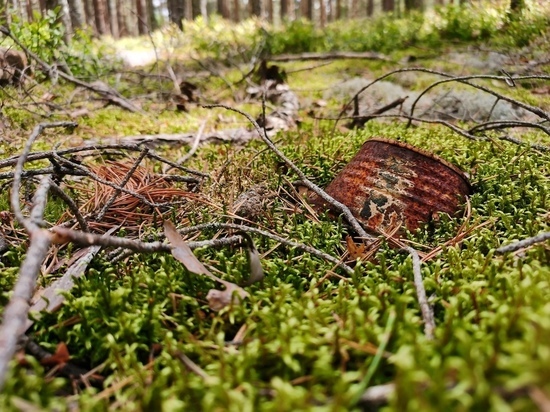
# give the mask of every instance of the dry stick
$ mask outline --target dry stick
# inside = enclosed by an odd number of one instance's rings
[[[476,75],[453,77],[445,73],[434,71],[429,72],[437,74],[450,78],[437,81],[432,84],[422,91],[412,104],[410,114],[412,117],[416,105],[423,95],[436,86],[446,83],[456,81],[470,86],[477,89],[481,90],[498,98],[509,102],[537,115],[546,120],[550,120],[550,114],[535,106],[532,106],[509,97],[496,92],[486,87],[472,83],[466,80],[475,79],[486,79],[501,80],[505,81],[510,80],[509,76],[480,75]],[[549,80],[550,76],[515,76],[511,79],[515,80],[534,79]]]
[[[14,178],[11,195],[11,204],[12,210],[18,222],[30,233],[33,228],[25,218],[21,211],[19,196],[19,193],[21,185],[23,167],[32,146],[37,137],[47,128],[66,127],[75,127],[78,125],[73,122],[55,122],[53,123],[41,123],[34,128],[24,147],[22,154],[19,157],[15,165]]]
[[[402,248],[412,256],[414,284],[416,289],[418,301],[420,306],[422,316],[424,323],[425,335],[430,340],[434,339],[435,324],[433,311],[428,302],[423,282],[420,266],[420,259],[416,250],[410,247]]]
[[[242,243],[243,239],[240,235],[235,235],[224,238],[213,239],[202,241],[194,241],[188,242],[188,245],[191,249],[195,249],[205,247],[210,248],[215,247],[213,248],[228,246],[237,245]],[[120,248],[108,257],[111,263],[115,263],[123,260],[133,255],[135,250],[128,249],[124,249]]]
[[[531,246],[535,244],[543,242],[550,239],[550,232],[542,232],[535,236],[519,241],[510,244],[496,249],[496,253],[501,254],[512,252]]]
[[[223,108],[238,113],[247,118],[254,127],[260,137],[274,153],[286,163],[288,167],[294,171],[299,177],[303,184],[318,195],[324,200],[341,212],[352,227],[362,238],[369,240],[375,240],[375,238],[367,233],[353,215],[348,207],[342,203],[334,199],[318,186],[308,179],[304,173],[288,158],[283,154],[267,136],[260,126],[258,124],[249,114],[235,108],[226,105],[218,104],[212,105],[205,105],[204,108]]]
[[[188,153],[187,153],[180,159],[176,163],[180,165],[184,163],[192,157],[198,148],[206,125],[206,120],[201,123],[201,124],[193,142],[192,146]]]
[[[35,229],[32,234],[31,241],[25,260],[21,266],[18,280],[15,286],[13,294],[3,313],[2,323],[0,327],[0,392],[3,387],[7,376],[9,363],[15,353],[18,341],[24,330],[29,308],[29,302],[35,289],[37,277],[41,266],[49,250],[50,242],[50,235],[48,231],[44,229]]]
[[[27,178],[35,176],[44,175],[52,175],[59,174],[81,176],[87,176],[80,172],[75,173],[74,170],[69,169],[61,167],[62,168],[54,167],[47,167],[49,168],[38,169],[24,170],[21,174],[21,178]],[[11,179],[15,176],[15,172],[5,172],[0,174],[0,180]]]
[[[120,188],[124,188],[124,187],[128,182],[147,154],[149,149],[145,147],[142,151],[140,155],[136,160],[133,165],[128,171],[125,176],[120,183]],[[97,215],[95,219],[97,221],[101,221],[105,215],[108,210],[122,191],[120,189],[116,189],[112,195],[102,208]]]
[[[546,127],[539,123],[511,120],[513,121],[501,120],[499,121],[489,121],[475,126],[470,129],[468,133],[475,133],[473,132],[501,129],[516,127],[536,128],[541,130],[550,136],[550,128]]]
[[[43,213],[47,200],[47,193],[49,189],[50,176],[45,176],[40,183],[33,200],[33,206],[30,219],[24,219],[19,206],[18,189],[16,192],[16,179],[14,179],[14,190],[18,201],[13,203],[14,214],[17,208],[17,217],[23,219],[19,222],[24,225],[30,236],[31,242],[25,260],[21,266],[19,276],[12,296],[4,311],[2,322],[0,326],[0,392],[4,385],[7,377],[9,363],[15,353],[19,339],[24,332],[29,310],[29,303],[34,291],[40,267],[48,252],[51,241],[51,234],[46,230],[40,229],[35,222],[43,220]],[[20,158],[24,159],[24,153]]]
[[[103,151],[112,149],[117,150],[123,150],[141,152],[143,148],[141,145],[131,144],[106,144],[104,145],[92,145],[76,147],[57,151],[57,155],[64,155],[92,151]],[[160,156],[152,151],[148,153],[147,157],[157,160],[179,170],[205,178],[209,178],[209,175],[202,172],[197,171],[184,167]],[[52,158],[53,154],[51,151],[39,152],[29,153],[27,157],[27,161],[33,161]],[[0,161],[0,169],[15,165],[20,157],[18,156],[14,156]]]
[[[263,230],[243,225],[228,223],[220,223],[214,222],[212,223],[207,223],[185,228],[179,230],[179,233],[183,235],[193,232],[201,232],[207,230],[213,230],[226,229],[241,231],[248,233],[254,233],[276,241],[287,246],[296,248],[328,261],[336,265],[345,271],[350,275],[354,273],[353,269],[343,263],[338,259],[326,253],[307,245],[289,240],[282,237]]]
[[[472,134],[468,131],[447,121],[436,119],[427,119],[400,114],[381,114],[379,115],[368,115],[372,118],[401,118],[424,123],[433,124],[440,124],[452,130],[458,134],[466,138],[477,141],[486,141],[489,139]],[[544,151],[550,151],[550,147],[534,143],[529,143],[506,135],[499,137],[499,139],[508,141],[520,145],[526,145],[534,149]],[[325,117],[316,117],[316,119],[325,120],[335,120],[337,121],[345,119],[353,119],[358,116],[348,116],[346,117],[335,118]],[[522,127],[541,128],[538,123],[523,122],[520,126]],[[511,125],[507,127],[515,127],[518,125]]]
[[[80,227],[83,232],[89,232],[89,228],[85,219],[82,215],[78,207],[72,198],[65,193],[57,184],[51,182],[50,189],[59,197],[66,203],[70,210],[73,214]]]
[[[422,72],[442,76],[447,78],[446,81],[455,81],[456,77],[443,72],[422,68],[404,68],[389,72],[377,78],[359,90],[344,106],[338,117],[341,118],[349,106],[354,100],[358,96],[376,83],[395,74],[407,72]],[[505,100],[507,100],[524,108],[544,118],[548,119],[548,114],[539,108],[527,105],[507,97],[496,94],[490,90],[490,93]],[[459,81],[471,85],[471,86],[480,88],[483,86],[477,86],[467,82],[464,80],[478,78],[482,79],[509,80],[510,76],[478,75],[460,77]],[[516,76],[512,78],[515,80],[520,80],[533,79],[546,80],[550,79],[550,76],[542,75],[533,75],[529,76]],[[333,126],[333,133],[336,129],[338,118]],[[416,103],[421,96],[419,96],[414,103]],[[486,91],[489,89],[483,88],[482,90]],[[411,117],[413,113],[411,108]]]

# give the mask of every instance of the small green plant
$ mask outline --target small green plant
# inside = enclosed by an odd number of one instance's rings
[[[96,78],[100,74],[106,71],[107,67],[101,60],[102,49],[94,45],[89,33],[83,30],[77,30],[72,36],[72,40],[69,46],[65,41],[65,29],[59,18],[59,8],[47,10],[43,17],[37,11],[32,22],[22,22],[15,18],[10,26],[10,30],[13,36],[18,39],[21,43],[42,60],[51,65],[57,66],[61,70],[80,78]]]

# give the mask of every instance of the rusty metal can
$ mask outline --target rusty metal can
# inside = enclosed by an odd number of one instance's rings
[[[466,196],[471,193],[471,186],[466,176],[460,169],[435,155],[405,143],[379,138],[374,138],[365,142],[357,154],[325,189],[330,196],[349,207],[352,213],[364,226],[366,230],[376,233],[390,233],[403,227],[412,230],[419,228],[422,223],[427,222],[439,212],[455,215],[461,208]],[[327,204],[315,195],[310,199],[318,211],[330,210]]]

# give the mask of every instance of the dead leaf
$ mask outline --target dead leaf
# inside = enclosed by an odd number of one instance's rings
[[[347,248],[350,256],[353,260],[362,259],[363,259],[367,251],[367,249],[365,245],[364,244],[356,245],[351,236],[347,236],[346,239]]]
[[[56,352],[52,355],[46,357],[40,360],[41,365],[46,366],[52,366],[63,365],[67,363],[70,359],[69,351],[65,343],[62,342],[57,345]]]
[[[212,274],[194,255],[188,245],[178,232],[171,222],[165,220],[164,225],[165,234],[172,246],[172,255],[186,267],[189,272],[204,275],[222,284],[226,289],[222,291],[215,289],[211,289],[206,296],[209,303],[209,307],[214,311],[218,311],[231,304],[239,304],[239,299],[243,299],[248,296],[247,292],[237,285],[231,282],[225,281]],[[237,292],[235,296],[233,292]]]
[[[213,276],[199,260],[195,256],[185,240],[181,236],[171,222],[165,220],[164,225],[164,230],[166,237],[173,246],[172,255],[186,267],[191,273],[202,274],[212,277]]]
[[[210,289],[206,297],[210,308],[215,311],[218,311],[233,303],[234,304],[239,304],[239,298],[243,299],[247,297],[248,293],[234,283],[225,282],[226,289],[222,291],[215,289]],[[238,293],[235,295],[232,293],[236,291]]]

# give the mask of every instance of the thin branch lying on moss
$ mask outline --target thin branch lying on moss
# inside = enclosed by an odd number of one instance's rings
[[[80,227],[83,232],[88,232],[90,231],[87,223],[84,217],[81,213],[77,205],[72,198],[65,193],[58,185],[51,181],[50,189],[60,198],[66,203],[69,209],[74,216]]]
[[[399,73],[410,72],[422,72],[442,76],[447,78],[435,82],[429,86],[416,98],[411,107],[409,115],[374,115],[368,116],[369,118],[380,117],[399,117],[408,119],[407,127],[414,121],[419,121],[429,123],[437,123],[445,125],[466,138],[477,140],[487,140],[484,138],[471,134],[476,131],[490,130],[495,128],[512,127],[525,127],[536,128],[550,135],[550,128],[544,126],[540,123],[532,122],[522,122],[518,121],[510,122],[489,122],[483,123],[468,131],[441,120],[426,119],[418,118],[413,116],[416,105],[422,96],[430,90],[438,85],[454,81],[462,83],[485,92],[494,96],[498,99],[506,101],[534,114],[546,121],[550,121],[550,114],[542,109],[522,102],[494,91],[486,87],[469,82],[468,80],[481,79],[497,80],[506,82],[522,80],[550,80],[550,76],[546,75],[512,76],[480,75],[461,76],[459,77],[442,72],[434,70],[422,68],[405,68],[389,72],[377,78],[362,88],[344,105],[342,110],[337,117],[333,129],[333,133],[340,119],[349,118],[353,119],[357,116],[349,117],[343,117],[344,113],[359,96],[370,87],[386,78]],[[518,143],[513,139],[506,139],[514,143]],[[540,145],[531,145],[535,148],[540,148]]]
[[[21,186],[23,167],[30,152],[32,146],[37,137],[47,128],[67,127],[72,128],[77,126],[77,124],[73,122],[56,122],[52,123],[41,123],[34,128],[33,131],[27,140],[22,153],[16,160],[11,195],[11,204],[12,210],[18,222],[27,229],[29,233],[33,228],[29,226],[29,222],[23,215],[21,209],[19,197],[19,193]]]
[[[419,256],[416,250],[411,247],[406,247],[402,249],[411,255],[413,266],[413,271],[414,283],[421,312],[424,323],[425,335],[430,340],[434,339],[435,324],[433,311],[428,302],[421,272],[421,264]]]
[[[11,298],[3,313],[2,322],[0,326],[0,392],[4,385],[7,377],[9,364],[16,350],[19,339],[24,334],[29,308],[29,302],[33,294],[40,268],[49,250],[51,235],[47,230],[29,225],[31,229],[31,242],[27,252],[27,255],[20,269],[20,273]],[[40,209],[42,206],[34,206]]]
[[[536,244],[544,242],[550,239],[550,232],[542,232],[535,236],[519,241],[510,244],[496,249],[496,253],[501,254],[518,251],[518,250],[529,247]]]
[[[240,231],[247,233],[253,233],[276,241],[284,245],[302,250],[336,265],[350,275],[354,273],[353,269],[346,265],[339,259],[326,253],[305,244],[289,240],[282,237],[266,231],[248,226],[230,223],[223,223],[211,222],[181,229],[179,231],[182,235],[194,232],[201,232],[207,230],[218,230],[222,229]],[[190,246],[192,247],[192,242],[190,242]]]
[[[342,213],[348,222],[359,235],[366,240],[375,240],[375,238],[367,233],[353,215],[348,207],[342,203],[337,201],[329,195],[322,189],[307,178],[305,174],[287,157],[277,147],[268,137],[264,131],[256,121],[247,113],[226,105],[217,104],[213,105],[205,105],[204,108],[221,108],[238,113],[247,118],[254,127],[259,136],[278,157],[285,162],[287,166],[295,172],[303,183],[307,187],[318,195],[337,210]]]

